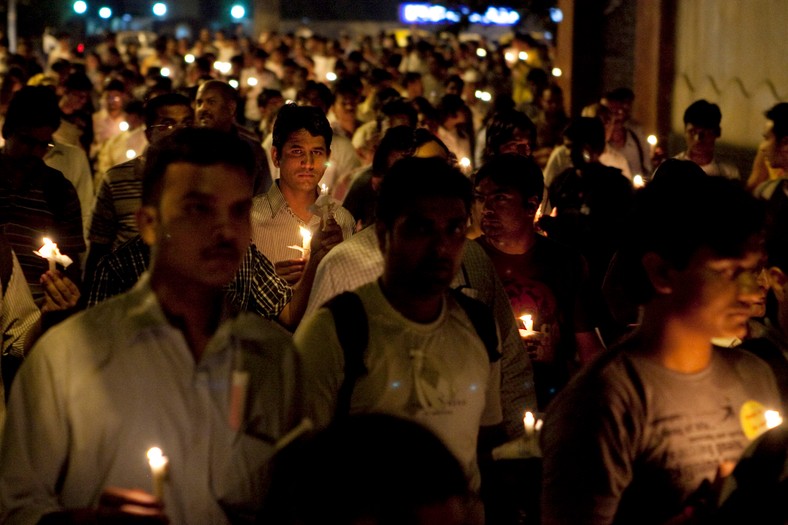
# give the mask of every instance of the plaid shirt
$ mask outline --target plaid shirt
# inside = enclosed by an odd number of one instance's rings
[[[290,302],[293,292],[291,287],[277,275],[271,262],[251,243],[233,280],[223,287],[231,305],[238,311],[248,311],[256,313],[267,319],[276,319],[286,304]],[[88,301],[88,308],[104,300],[129,290],[148,268],[150,257],[150,248],[137,235],[100,260],[96,270]]]

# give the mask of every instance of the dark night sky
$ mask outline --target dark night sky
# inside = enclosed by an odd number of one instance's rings
[[[329,2],[310,0],[282,0],[282,19],[300,19],[305,17],[316,20],[346,19],[351,20],[397,20],[399,0],[334,0]]]

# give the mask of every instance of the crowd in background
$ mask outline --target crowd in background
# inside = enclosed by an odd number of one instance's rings
[[[134,297],[150,286],[169,309],[155,275],[183,276],[184,297],[192,281],[218,290],[236,312],[252,312],[289,330],[264,342],[298,350],[298,366],[284,352],[274,360],[226,366],[273,366],[284,371],[278,379],[252,373],[252,380],[281,381],[276,418],[254,402],[255,429],[279,439],[294,427],[302,410],[321,428],[338,419],[344,423],[275,461],[271,519],[311,524],[320,518],[299,509],[293,491],[319,492],[334,481],[324,470],[349,468],[340,478],[358,498],[327,491],[335,502],[367,512],[335,518],[347,522],[412,509],[403,523],[458,522],[537,523],[532,494],[506,502],[493,492],[505,484],[491,459],[493,447],[523,438],[523,412],[545,413],[545,523],[580,523],[597,512],[601,523],[646,517],[657,523],[693,509],[710,509],[707,490],[687,490],[718,471],[697,444],[671,443],[695,462],[681,466],[645,428],[657,392],[683,391],[675,403],[692,404],[679,381],[653,369],[641,351],[670,370],[695,374],[714,363],[723,370],[692,392],[750,402],[778,410],[788,397],[784,250],[788,200],[785,189],[787,103],[765,109],[766,132],[749,174],[717,155],[723,109],[711,101],[697,100],[684,111],[686,150],[668,153],[631,118],[635,92],[625,87],[609,91],[573,116],[567,114],[548,45],[518,32],[503,43],[414,33],[401,42],[395,34],[327,37],[266,33],[258,37],[201,29],[195,39],[159,35],[149,49],[110,33],[93,48],[77,48],[68,34],[48,35],[41,50],[21,39],[14,55],[0,38],[0,119],[4,148],[0,158],[0,281],[3,286],[3,382],[7,396],[15,373],[41,332],[53,329],[39,346],[82,343],[64,331],[96,330],[89,312],[97,307],[94,323],[123,322],[100,303],[124,292],[129,312],[147,303]],[[204,248],[207,267],[194,270],[166,259],[167,243],[183,231],[153,228],[163,220],[168,187],[146,182],[158,161],[164,176],[175,162],[249,172],[253,197],[231,220],[252,219],[231,283],[206,283],[215,264],[219,276],[235,255],[233,239]],[[350,360],[342,326],[362,332],[363,347],[416,344],[401,334],[420,331],[412,320],[431,327],[443,342],[425,341],[429,349],[462,346],[462,338],[480,339],[464,366],[432,362],[412,348],[409,360],[430,386],[414,378],[414,399],[397,398],[395,381],[380,400],[366,380],[375,362],[366,362],[343,402]],[[379,453],[358,436],[395,448],[389,432],[401,432],[414,453],[382,463],[399,483],[415,483],[403,467],[411,461],[428,480],[407,494],[385,483],[392,502],[354,479],[376,476],[360,457]],[[769,364],[730,357],[693,361],[652,343],[712,341],[721,346],[746,348]],[[1,442],[12,451],[36,432],[20,423],[19,411],[32,407],[59,412],[59,403],[38,405],[30,400],[46,381],[31,371],[19,391],[14,434]],[[721,467],[743,451],[742,440],[706,441],[706,434],[668,425],[657,429],[701,441]],[[220,503],[231,523],[266,518],[232,489]],[[190,324],[168,310],[162,324],[182,328],[199,365],[217,326],[196,335],[182,327]],[[610,404],[591,443],[569,438],[595,425],[585,416],[572,421],[572,403],[594,415],[596,395]],[[344,401],[347,413],[382,412],[412,416],[442,438],[439,443],[402,420],[340,418]],[[343,324],[335,298],[358,288],[370,325],[363,331],[364,311]],[[34,253],[49,235],[73,262],[55,267]],[[637,485],[641,459],[682,479]],[[0,509],[23,522],[25,494],[2,495],[0,480]],[[439,379],[442,373],[487,395],[464,398]],[[616,427],[643,440],[611,452]],[[160,503],[125,493],[120,497],[162,517]],[[605,487],[581,496],[575,509],[562,509],[562,503],[593,482]],[[671,416],[709,430],[716,422],[689,412]],[[587,482],[567,473],[574,461],[590,472],[608,475]],[[64,464],[52,476],[75,488],[82,480]],[[0,449],[0,472],[48,470],[32,461],[14,471]],[[207,203],[195,198],[188,212],[215,221]],[[194,144],[247,153],[203,157]],[[431,312],[445,309],[455,326],[439,328]],[[432,255],[414,237],[446,244]],[[485,510],[460,499],[480,490]],[[715,310],[715,300],[737,303],[736,313]],[[430,300],[418,305],[408,287],[421,288]],[[711,284],[710,271],[731,287],[725,293]],[[90,423],[81,413],[74,427],[89,434]],[[55,360],[51,363],[101,369],[101,365]],[[625,378],[623,388],[599,386],[611,379]],[[339,392],[330,404],[319,401],[334,386]],[[298,479],[289,469],[310,473],[319,481]],[[435,411],[414,417],[413,403]],[[739,320],[724,326],[714,319],[733,315]],[[341,449],[343,464],[327,458]],[[670,216],[685,211],[688,225]],[[391,368],[406,366],[385,354]],[[192,511],[170,507],[182,519]],[[302,241],[299,225],[312,233]],[[465,418],[470,430],[450,417]]]

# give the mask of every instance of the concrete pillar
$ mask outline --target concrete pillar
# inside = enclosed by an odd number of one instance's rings
[[[280,4],[280,0],[254,0],[254,13],[253,22],[254,38],[257,39],[262,32],[279,31],[281,18]]]

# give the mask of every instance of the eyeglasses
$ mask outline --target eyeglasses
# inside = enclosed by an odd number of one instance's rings
[[[173,124],[155,124],[148,126],[148,129],[157,129],[161,130],[170,131],[177,129],[185,128],[189,128],[193,126],[193,122],[190,121],[181,123]]]

